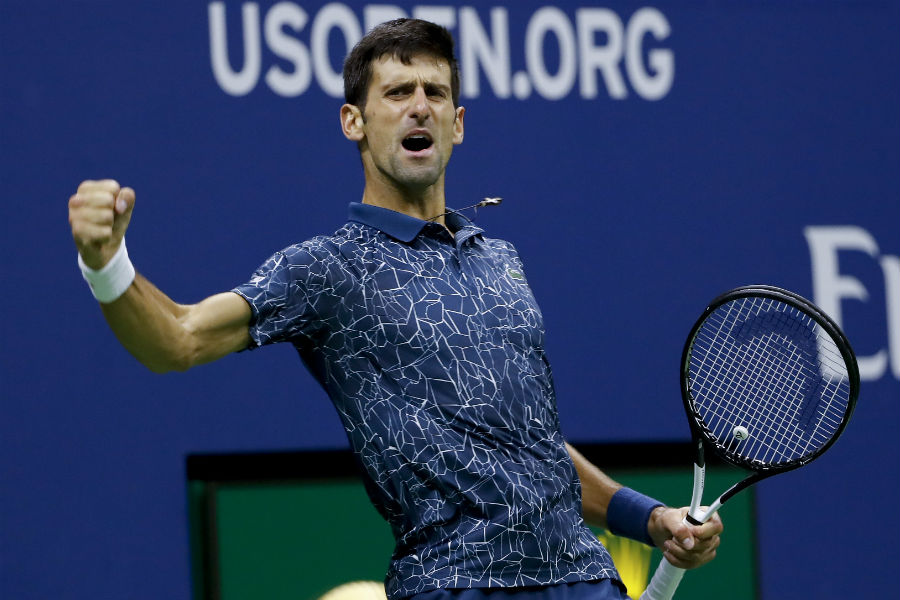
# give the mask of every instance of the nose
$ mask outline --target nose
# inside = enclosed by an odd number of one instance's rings
[[[417,86],[411,98],[410,116],[420,122],[425,120],[430,114],[430,108],[427,101],[427,96],[423,87],[421,86]]]

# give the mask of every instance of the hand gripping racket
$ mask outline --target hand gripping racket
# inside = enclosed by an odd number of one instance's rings
[[[681,385],[684,406],[691,429],[695,454],[693,492],[686,522],[697,525],[706,522],[732,495],[770,476],[804,466],[822,454],[841,435],[853,411],[859,391],[859,376],[855,355],[840,328],[816,306],[796,294],[773,286],[756,285],[737,288],[714,299],[693,327],[684,347],[681,369]],[[704,447],[710,449],[723,461],[750,471],[747,477],[730,487],[704,511],[700,509],[705,477]],[[640,600],[671,600],[684,572],[663,559]]]

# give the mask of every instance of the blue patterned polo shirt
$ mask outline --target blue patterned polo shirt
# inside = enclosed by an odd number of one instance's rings
[[[246,283],[234,289],[250,303],[252,347],[289,341],[336,406],[352,447],[364,468],[366,488],[373,503],[391,526],[397,542],[385,583],[389,598],[398,599],[431,589],[529,586],[618,577],[609,555],[581,519],[580,485],[560,432],[551,371],[545,352],[542,316],[526,280],[520,258],[510,243],[483,237],[481,229],[457,214],[447,215],[448,228],[375,206],[352,203],[348,222],[331,236],[319,236],[276,253]]]

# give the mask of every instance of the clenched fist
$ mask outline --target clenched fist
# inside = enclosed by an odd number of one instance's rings
[[[135,191],[129,187],[121,188],[118,182],[112,180],[88,181],[81,182],[76,193],[69,198],[69,220],[75,244],[85,264],[92,269],[101,269],[113,256],[121,243],[129,223],[134,206],[135,198]]]

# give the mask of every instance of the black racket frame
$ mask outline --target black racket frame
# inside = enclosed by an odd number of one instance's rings
[[[767,477],[804,466],[824,453],[840,436],[848,423],[856,404],[859,392],[859,373],[856,358],[849,341],[839,326],[826,314],[814,304],[800,295],[776,286],[759,284],[739,287],[728,291],[715,298],[704,311],[690,331],[682,354],[680,378],[683,403],[691,430],[694,446],[695,462],[700,468],[705,466],[704,447],[708,445],[718,458],[727,463],[754,472],[750,476],[734,485],[721,496],[722,503],[743,489]],[[718,443],[693,406],[690,391],[689,359],[695,338],[700,328],[712,312],[725,303],[747,297],[756,297],[772,299],[789,305],[805,313],[824,329],[833,339],[847,365],[850,390],[847,409],[841,422],[831,439],[815,452],[797,459],[774,465],[748,460],[730,453]]]

